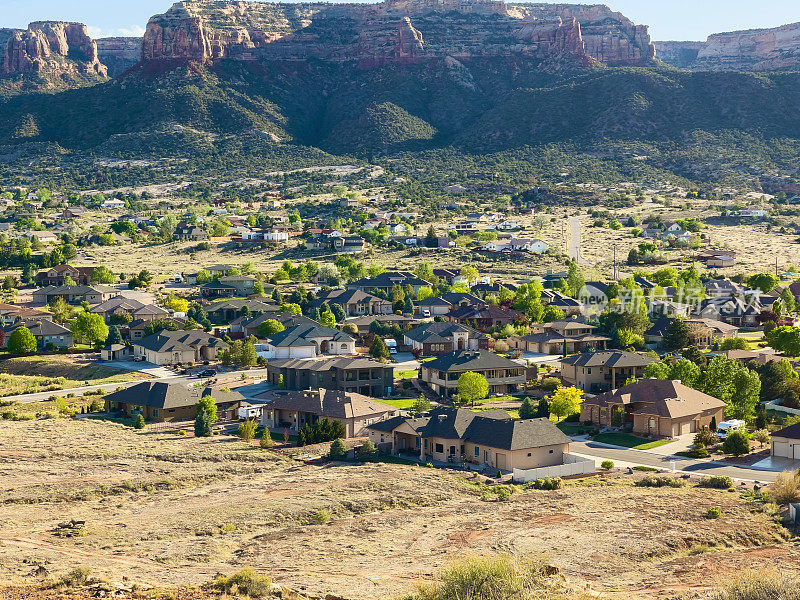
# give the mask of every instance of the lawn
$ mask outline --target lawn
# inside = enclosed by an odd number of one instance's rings
[[[416,379],[420,373],[416,370],[401,370],[399,371],[395,371],[395,378],[403,380],[404,379]]]
[[[625,433],[602,433],[594,436],[593,441],[613,445],[634,449],[645,450],[661,446],[671,442],[671,440],[650,440],[629,434]]]
[[[587,425],[577,422],[572,422],[560,421],[556,426],[564,433],[569,436],[577,435],[590,434],[597,430],[593,425]]]
[[[61,390],[87,385],[98,385],[148,379],[148,375],[118,369],[98,364],[84,357],[58,356],[46,356],[8,359],[0,362],[0,396],[4,396]]]
[[[380,399],[379,401],[383,403],[394,407],[403,410],[407,410],[411,409],[413,405],[416,401],[416,398],[401,398],[399,399]]]

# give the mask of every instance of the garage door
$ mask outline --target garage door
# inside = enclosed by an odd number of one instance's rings
[[[795,445],[791,447],[793,451],[794,456],[792,457],[796,460],[800,460],[800,444],[795,444]]]
[[[790,452],[791,450],[788,442],[781,442],[773,441],[772,446],[772,455],[779,457],[790,457]]]
[[[683,435],[691,433],[691,421],[681,422],[681,435]]]
[[[504,454],[498,454],[500,453],[496,454],[496,465],[498,469],[506,469],[506,455]]]

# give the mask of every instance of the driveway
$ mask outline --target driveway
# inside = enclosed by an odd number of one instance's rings
[[[693,446],[695,434],[687,434],[685,435],[679,436],[669,443],[653,448],[647,450],[647,452],[663,456],[675,455],[678,452],[684,452],[688,450]]]
[[[147,374],[157,379],[175,377],[176,373],[170,369],[147,362],[139,361],[140,362],[116,360],[118,361],[111,361],[99,362],[98,364],[131,371],[143,373]]]
[[[774,481],[777,475],[775,471],[760,470],[752,467],[737,465],[716,461],[705,461],[658,455],[648,451],[625,449],[611,448],[592,442],[572,441],[570,445],[570,454],[591,458],[598,464],[605,458],[614,461],[616,466],[646,466],[698,475],[719,475],[728,476],[738,480],[768,482]]]
[[[413,354],[409,352],[399,352],[392,357],[397,361],[393,366],[397,370],[417,370],[420,366],[420,362],[414,358]]]

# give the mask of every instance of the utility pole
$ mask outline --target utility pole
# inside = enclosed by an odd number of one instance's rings
[[[612,249],[613,247],[613,268],[612,275],[613,281],[617,281],[617,276],[616,255],[616,244],[613,244]]]

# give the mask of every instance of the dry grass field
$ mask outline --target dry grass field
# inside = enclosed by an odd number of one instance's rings
[[[726,574],[779,561],[785,571],[800,572],[800,553],[767,508],[741,499],[737,493],[696,488],[638,488],[624,475],[573,482],[556,492],[518,490],[507,502],[485,501],[486,485],[456,473],[419,467],[379,463],[366,465],[299,462],[228,437],[197,439],[164,432],[137,431],[116,424],[63,418],[20,422],[0,421],[0,583],[18,592],[36,581],[30,574],[41,564],[53,579],[80,565],[105,580],[165,588],[202,585],[219,572],[229,573],[248,566],[271,576],[276,583],[309,594],[333,594],[355,600],[399,597],[430,577],[440,566],[467,555],[506,552],[545,556],[575,587],[613,599],[704,597]],[[86,524],[74,537],[65,537],[57,525],[73,518]],[[708,507],[719,507],[723,516],[715,520],[705,518]],[[36,592],[30,598],[50,597]]]

